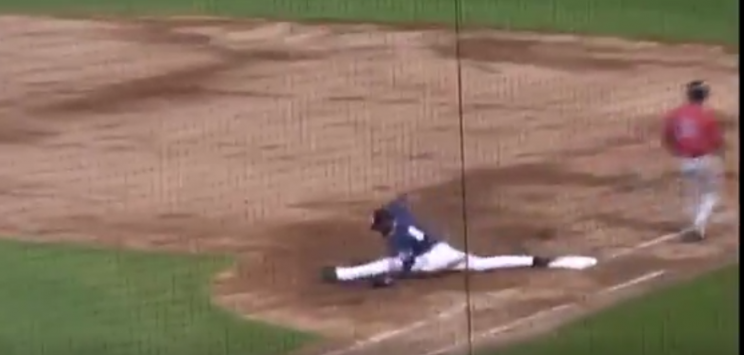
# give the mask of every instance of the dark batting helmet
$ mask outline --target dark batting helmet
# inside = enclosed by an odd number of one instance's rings
[[[392,213],[388,210],[384,208],[377,208],[373,213],[372,218],[372,222],[370,228],[371,230],[379,232],[384,235],[386,235],[390,232],[393,227],[394,222],[395,218]]]
[[[708,84],[701,80],[690,81],[686,86],[686,94],[689,101],[696,102],[702,102],[706,100],[710,94],[710,88]]]

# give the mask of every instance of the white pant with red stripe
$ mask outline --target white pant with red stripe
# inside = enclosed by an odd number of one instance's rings
[[[692,226],[702,233],[704,233],[705,229],[716,206],[720,199],[720,191],[723,180],[723,163],[721,157],[714,155],[706,155],[695,158],[682,158],[681,163],[681,169],[683,184],[683,192],[687,211],[691,219]]]

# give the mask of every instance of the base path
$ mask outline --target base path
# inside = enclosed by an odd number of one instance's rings
[[[243,315],[325,334],[332,341],[304,351],[315,354],[438,353],[466,340],[465,303],[473,309],[474,330],[485,337],[516,328],[514,321],[577,302],[597,292],[654,272],[685,273],[737,249],[733,220],[715,225],[710,242],[698,245],[648,242],[679,229],[682,220],[674,164],[656,144],[658,115],[679,101],[683,83],[695,78],[707,79],[715,89],[712,102],[726,124],[732,146],[727,173],[729,196],[738,196],[738,57],[714,47],[631,42],[614,39],[475,31],[461,36],[463,120],[459,118],[454,35],[447,31],[360,25],[271,23],[256,21],[181,20],[118,21],[0,17],[0,75],[3,79],[0,114],[0,228],[7,234],[42,241],[62,240],[130,248],[229,253],[237,257],[239,266],[216,277],[214,301]],[[369,211],[383,200],[401,192],[409,192],[414,209],[459,248],[464,247],[462,211],[467,210],[468,247],[476,254],[523,252],[594,255],[603,261],[589,272],[505,271],[473,276],[466,295],[463,275],[404,283],[393,289],[375,290],[319,284],[318,268],[376,257],[382,245],[366,228]],[[461,180],[461,147],[465,147],[465,184]],[[739,202],[729,198],[723,208],[735,212]]]

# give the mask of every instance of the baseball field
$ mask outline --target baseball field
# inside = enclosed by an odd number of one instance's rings
[[[397,355],[494,354],[518,355],[587,354],[725,355],[738,353],[739,139],[738,0],[642,0],[386,0],[118,0],[7,0],[0,2],[0,233],[0,355]],[[382,253],[380,240],[368,231],[369,212],[384,200],[406,192],[416,212],[454,246],[481,255],[511,253],[582,254],[599,257],[599,266],[583,272],[516,270],[405,281],[384,290],[319,283],[320,267],[371,259]],[[712,102],[727,132],[725,199],[704,243],[684,244],[676,239],[685,217],[678,191],[677,166],[658,145],[658,115],[680,102],[684,82],[704,78],[713,88]]]

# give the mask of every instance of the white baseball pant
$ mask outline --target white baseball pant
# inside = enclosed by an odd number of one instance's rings
[[[485,257],[476,256],[458,250],[443,241],[433,247],[430,251],[416,258],[409,272],[422,274],[446,271],[473,271],[480,272],[498,269],[528,267],[532,266],[535,257],[530,255],[508,255]],[[374,277],[400,271],[403,269],[402,261],[396,257],[386,257],[365,264],[353,266],[335,267],[336,276],[339,281],[350,281]],[[554,259],[547,267],[554,268],[583,269],[593,266],[598,262],[595,258],[579,256],[567,256]]]
[[[681,169],[683,184],[683,193],[688,214],[691,218],[692,226],[702,234],[703,234],[713,212],[720,198],[720,191],[723,178],[723,163],[721,157],[714,155],[707,155],[702,157],[692,158],[683,158],[681,162]]]

